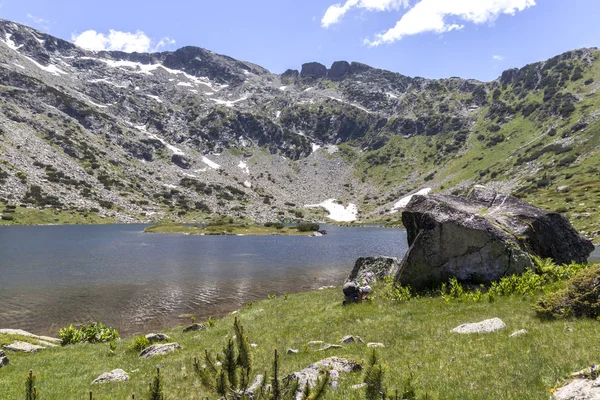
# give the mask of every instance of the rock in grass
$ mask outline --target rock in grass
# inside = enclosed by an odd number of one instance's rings
[[[511,338],[526,334],[528,333],[527,330],[523,329],[516,331],[511,334],[510,336]]]
[[[124,370],[120,369],[116,369],[110,372],[104,373],[94,380],[91,384],[100,384],[114,382],[129,381],[129,376]]]
[[[317,362],[297,372],[291,374],[284,378],[284,381],[286,381],[298,379],[300,391],[308,384],[311,387],[315,387],[317,381],[320,376],[322,370],[330,371],[330,375],[331,383],[334,388],[337,384],[337,380],[340,374],[361,371],[363,366],[349,360],[336,357],[330,357]]]
[[[184,327],[183,333],[186,333],[191,331],[195,331],[202,330],[207,328],[207,326],[208,325],[195,323],[191,325],[185,328]]]
[[[390,257],[381,256],[377,257],[362,257],[357,259],[352,271],[346,280],[346,282],[351,281],[358,281],[365,285],[372,284],[377,281],[381,281],[388,276],[393,275],[397,272],[399,265],[398,259]]]
[[[151,358],[155,356],[168,354],[175,351],[176,349],[180,349],[182,347],[177,343],[168,343],[166,344],[156,344],[152,345],[145,349],[140,353],[139,357],[146,358]]]
[[[504,322],[498,318],[492,318],[476,323],[469,323],[463,324],[453,329],[452,332],[457,333],[465,334],[472,333],[490,333],[505,328],[506,326]]]
[[[145,336],[151,344],[158,342],[165,342],[171,339],[168,335],[159,333],[151,333],[146,335]]]
[[[4,352],[5,351],[0,350],[0,368],[4,366],[9,364],[9,360],[6,356]]]
[[[352,391],[353,390],[357,390],[367,387],[367,383],[360,383],[362,384],[358,384],[351,386]]]
[[[324,344],[323,347],[318,351],[324,351],[332,349],[339,349],[343,348],[343,346],[334,344]]]
[[[299,352],[299,350],[297,349],[291,349],[291,348],[287,350],[287,354],[298,354]]]
[[[375,342],[371,342],[367,344],[367,347],[372,348],[385,348],[386,346],[382,343]]]
[[[575,379],[569,382],[565,385],[554,392],[554,398],[560,400],[589,400],[600,399],[600,376],[594,379]]]
[[[61,344],[62,340],[58,338],[55,338],[46,336],[36,335],[26,331],[19,329],[0,329],[0,334],[15,335],[30,337],[37,340],[42,340],[46,342],[56,343],[57,344]]]
[[[351,335],[346,335],[348,336],[344,336],[341,340],[341,343],[345,344],[354,343],[355,341],[354,337]]]
[[[40,346],[25,342],[17,341],[9,345],[2,345],[3,349],[10,351],[19,352],[23,352],[31,354],[35,353],[41,350],[45,349],[45,347]]]
[[[325,342],[318,340],[316,341],[309,341],[308,344],[310,346],[323,344]]]

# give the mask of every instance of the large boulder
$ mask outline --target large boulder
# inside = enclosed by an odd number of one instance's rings
[[[374,283],[378,280],[382,280],[387,276],[392,275],[398,268],[399,263],[398,259],[389,257],[380,256],[378,257],[362,257],[357,259],[353,269],[345,282],[352,281],[357,281],[366,285]]]
[[[575,230],[564,215],[542,210],[512,196],[498,193],[481,186],[477,186],[465,197],[447,195],[413,196],[402,214],[402,221],[407,230],[409,249],[402,261],[395,276],[395,280],[418,289],[434,286],[455,276],[459,281],[474,283],[485,283],[497,280],[506,275],[519,274],[534,265],[530,255],[553,259],[558,265],[573,262],[584,263],[594,249],[593,244]]]
[[[4,366],[9,364],[9,360],[6,356],[4,352],[5,351],[0,350],[0,368]]]

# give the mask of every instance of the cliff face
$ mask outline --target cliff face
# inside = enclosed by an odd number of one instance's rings
[[[200,213],[210,209],[213,213],[268,219],[296,216],[304,204],[315,204],[330,198],[358,205],[360,216],[384,217],[398,198],[425,185],[444,190],[459,189],[462,181],[497,181],[509,190],[528,195],[561,182],[554,176],[548,186],[536,186],[541,172],[582,165],[578,176],[591,179],[595,172],[586,172],[586,160],[597,156],[598,144],[595,137],[597,51],[579,50],[517,70],[505,71],[498,80],[486,83],[456,78],[437,80],[413,78],[354,62],[336,61],[330,68],[318,63],[304,63],[301,71],[289,70],[280,76],[252,63],[240,61],[196,47],[185,47],[176,51],[148,54],[114,52],[91,52],[25,26],[2,20],[0,26],[0,197],[10,203],[25,203],[35,207],[49,206],[96,213],[128,221]]]

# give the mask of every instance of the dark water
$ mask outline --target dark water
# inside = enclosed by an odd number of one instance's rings
[[[94,226],[0,227],[0,328],[20,328],[40,334],[56,335],[59,328],[69,324],[97,320],[118,328],[122,336],[189,322],[189,318],[178,317],[183,314],[193,314],[200,320],[209,316],[218,316],[238,308],[249,301],[266,298],[269,293],[290,293],[342,282],[358,257],[373,255],[402,256],[406,250],[406,233],[398,229],[326,227],[329,234],[323,237],[225,236],[195,236],[143,234],[144,225],[108,225]]]

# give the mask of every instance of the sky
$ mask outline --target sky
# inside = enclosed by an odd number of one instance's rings
[[[275,73],[281,73],[287,69],[300,69],[303,63],[317,61],[329,66],[337,60],[356,61],[407,75],[431,78],[463,77],[488,81],[497,78],[504,70],[544,60],[569,50],[584,47],[600,47],[600,0],[218,0],[208,0],[159,2],[131,0],[71,1],[0,0],[0,18],[16,21],[93,50],[110,49],[129,51],[167,51],[190,45],[197,46],[262,66]]]

